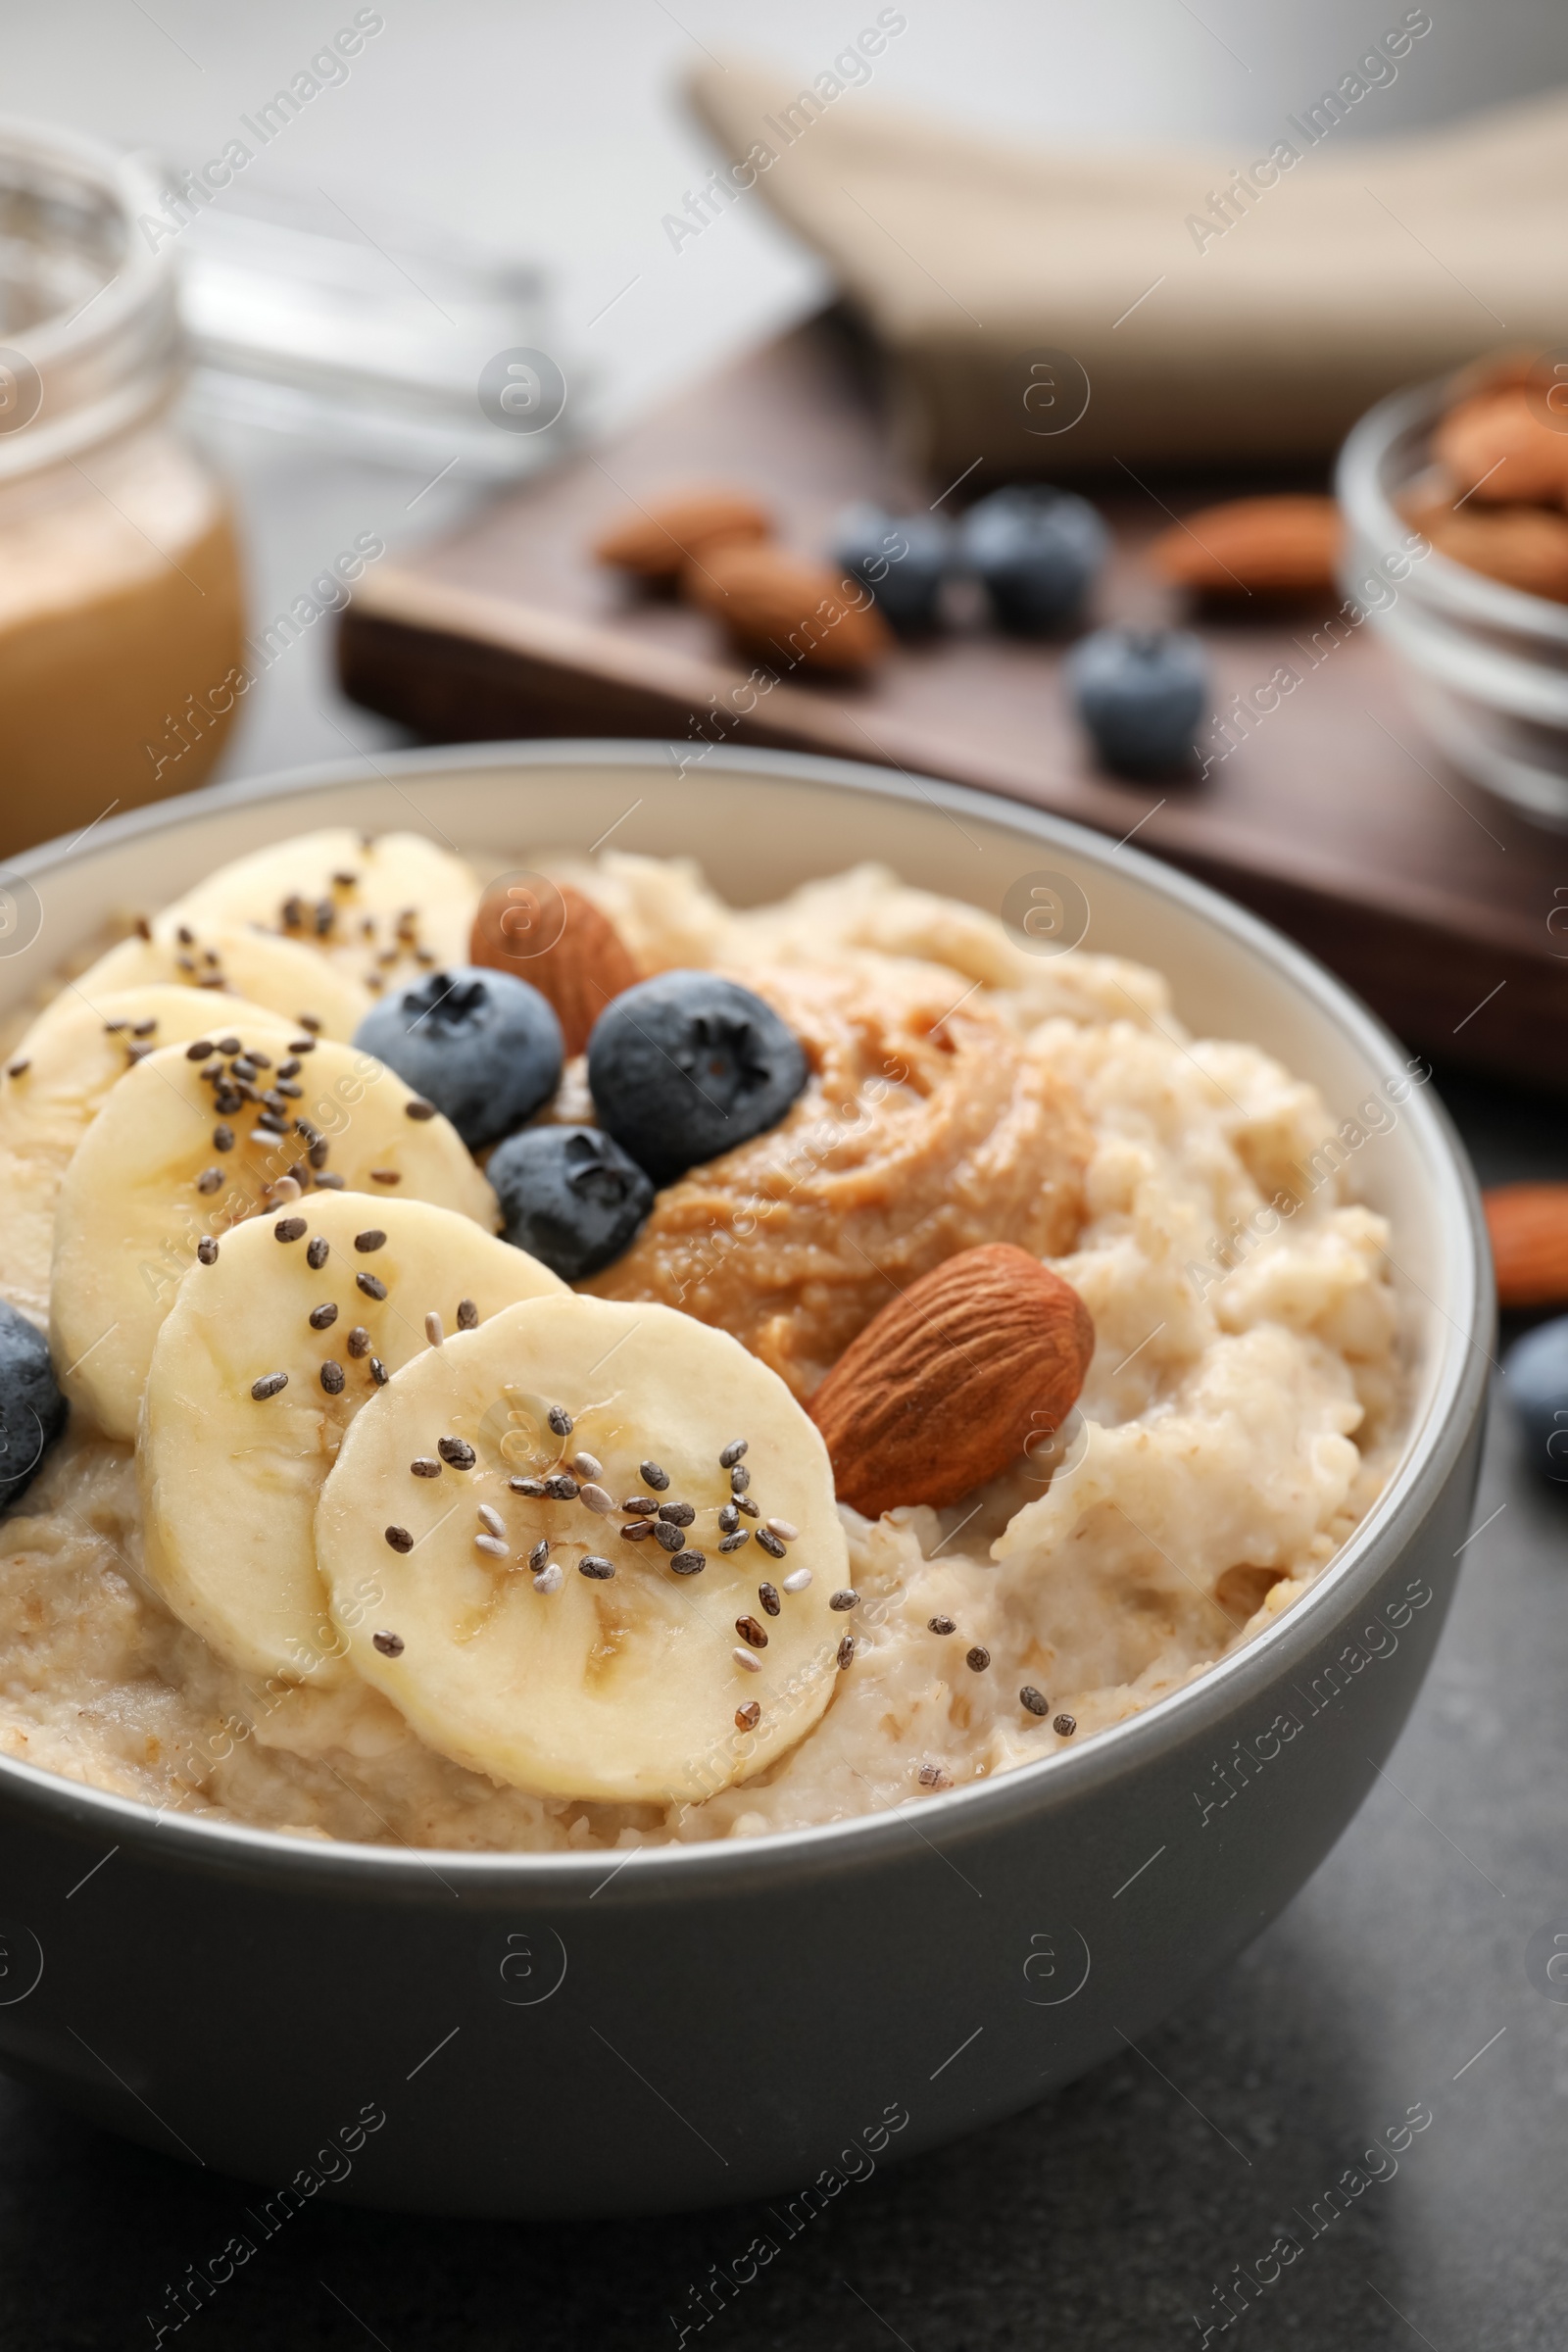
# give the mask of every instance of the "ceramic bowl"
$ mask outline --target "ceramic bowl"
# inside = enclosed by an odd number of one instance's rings
[[[0,1006],[22,1003],[119,907],[156,907],[233,856],[309,827],[414,828],[509,856],[599,842],[698,858],[721,893],[755,903],[868,858],[979,906],[1071,908],[1088,944],[1160,966],[1191,1028],[1258,1041],[1316,1083],[1342,1118],[1374,1097],[1395,1114],[1353,1156],[1357,1191],[1390,1218],[1411,1367],[1409,1437],[1389,1487],[1327,1573],[1272,1629],[1183,1690],[1076,1749],[910,1806],[773,1838],[606,1854],[464,1854],[309,1840],[146,1809],[8,1758],[0,1762],[0,2064],[149,2147],[253,2180],[259,2230],[316,2193],[415,2210],[478,2215],[614,2214],[768,2196],[782,2214],[817,2208],[846,2171],[927,2147],[1029,2103],[1143,2034],[1286,1905],[1350,1820],[1403,1723],[1436,1643],[1468,1523],[1484,1407],[1492,1284],[1475,1192],[1443,1112],[1400,1046],[1319,966],[1251,916],[1165,866],[1034,810],[931,780],[787,755],[710,752],[683,769],[666,745],[532,744],[412,754],[191,795],[28,855],[0,879]]]

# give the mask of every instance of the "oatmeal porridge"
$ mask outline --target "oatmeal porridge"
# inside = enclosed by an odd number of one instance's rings
[[[0,1246],[8,1513],[0,1523],[0,1752],[143,1802],[306,1836],[472,1850],[569,1850],[761,1835],[911,1802],[1073,1747],[1185,1685],[1294,1605],[1379,1494],[1402,1438],[1403,1383],[1384,1220],[1353,1199],[1337,1121],[1314,1089],[1249,1043],[1191,1037],[1158,973],[1106,956],[1027,954],[997,919],[863,867],[745,912],[721,905],[693,863],[610,853],[591,862],[538,854],[559,921],[512,946],[473,866],[411,836],[305,835],[221,870],[78,972],[16,1043],[0,1092],[0,1184],[13,1207]]]

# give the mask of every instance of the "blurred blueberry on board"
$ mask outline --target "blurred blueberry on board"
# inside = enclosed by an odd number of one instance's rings
[[[55,1380],[46,1338],[36,1327],[9,1303],[0,1300],[0,1510],[24,1495],[48,1450],[64,1429],[69,1407]]]
[[[950,536],[946,526],[928,515],[896,516],[871,503],[859,503],[845,510],[835,522],[833,561],[869,590],[880,612],[897,631],[911,633],[929,631],[937,625],[940,595],[950,561]]]
[[[1134,776],[1173,768],[1190,758],[1198,728],[1210,697],[1208,666],[1200,641],[1190,632],[1106,629],[1094,632],[1071,650],[1065,665],[1068,688],[1079,715],[1104,766]]]
[[[1568,1315],[1534,1327],[1513,1345],[1504,1358],[1505,1389],[1524,1437],[1526,1456],[1532,1468],[1544,1477],[1568,1487]]]
[[[354,1043],[386,1064],[448,1118],[471,1151],[516,1129],[555,1092],[564,1060],[561,1027],[554,1008],[537,989],[506,972],[474,966],[452,966],[431,972],[374,1005],[356,1029]]]
[[[703,970],[666,971],[624,991],[603,1011],[589,1039],[586,1074],[601,1123],[659,1185],[776,1125],[807,1082],[808,1066],[800,1042],[770,1005],[735,982]]]
[[[633,1242],[654,1200],[654,1187],[648,1176],[608,1134],[587,1126],[547,1125],[528,1128],[507,1139],[492,1155],[485,1170],[504,1210],[503,1239],[543,1262],[566,1282],[581,1281],[618,1256]]]
[[[1076,613],[1102,566],[1109,546],[1108,534],[1097,511],[1084,499],[1044,486],[1003,488],[978,501],[962,518],[960,541],[964,564],[982,581],[997,624],[1014,633],[1035,634],[1059,626]]]

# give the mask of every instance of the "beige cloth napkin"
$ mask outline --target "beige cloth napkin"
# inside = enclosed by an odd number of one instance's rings
[[[1435,132],[1378,141],[1346,137],[1342,118],[1377,107],[1375,88],[1282,119],[1273,148],[1028,152],[888,109],[856,86],[834,94],[740,62],[704,69],[691,85],[695,105],[727,160],[684,221],[703,235],[732,204],[763,201],[824,259],[888,356],[906,456],[934,472],[956,474],[979,458],[1007,475],[1125,462],[1302,457],[1328,452],[1375,398],[1501,345],[1568,345],[1568,91],[1496,110]],[[673,215],[665,235],[684,248]]]

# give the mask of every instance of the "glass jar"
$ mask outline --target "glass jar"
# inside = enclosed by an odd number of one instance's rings
[[[243,686],[241,567],[225,494],[172,414],[184,368],[171,239],[149,240],[142,217],[168,224],[156,184],[140,163],[55,129],[0,120],[0,856],[87,826],[104,813],[193,788],[212,770]]]

